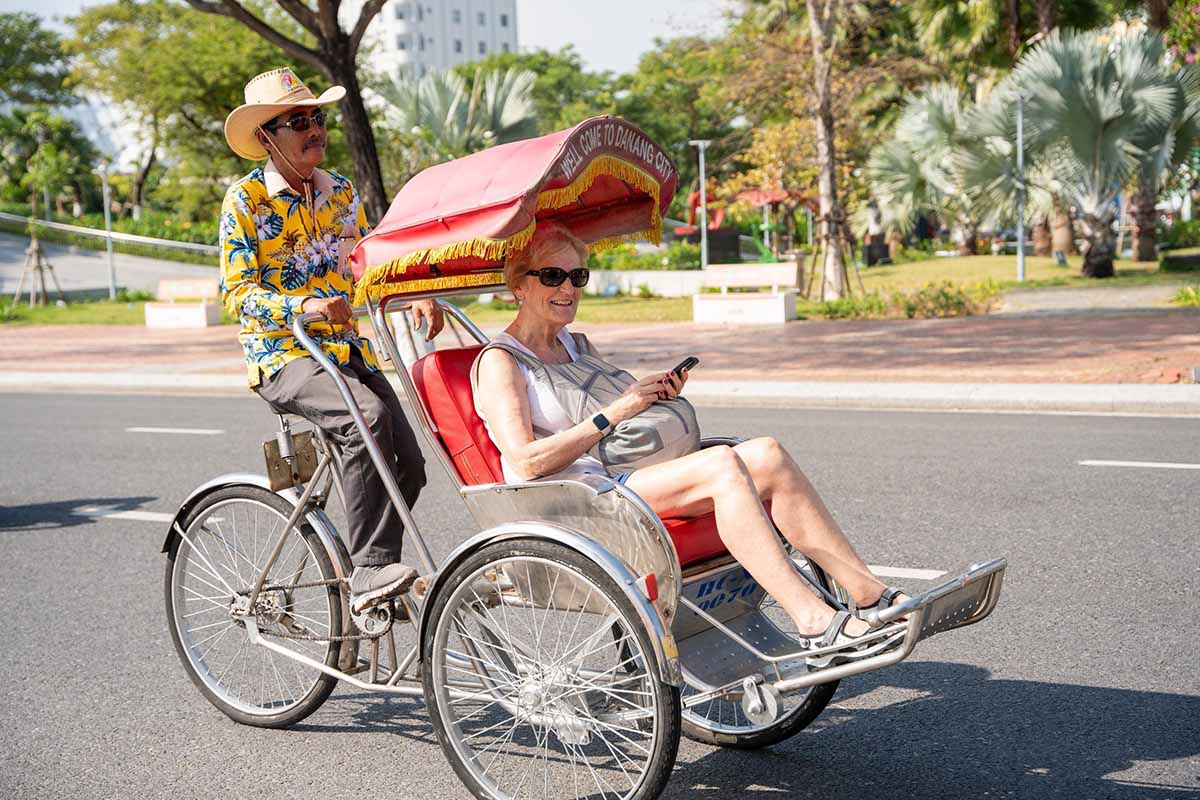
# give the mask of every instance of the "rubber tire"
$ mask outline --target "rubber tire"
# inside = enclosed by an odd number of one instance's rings
[[[338,683],[337,678],[321,673],[310,691],[298,705],[274,715],[251,715],[231,706],[213,692],[197,672],[188,658],[175,623],[173,588],[173,576],[178,550],[187,544],[181,541],[170,549],[164,573],[164,592],[168,626],[175,649],[189,677],[209,702],[237,723],[253,727],[285,728],[306,718],[318,709],[330,695]],[[243,499],[268,505],[287,519],[294,510],[294,505],[278,495],[256,486],[241,485],[223,488],[203,497],[190,511],[180,525],[185,531],[214,504],[230,499]],[[308,524],[302,522],[299,527],[310,552],[314,557],[322,579],[331,580],[337,577],[321,539]],[[327,591],[332,595],[331,630],[342,631],[342,606],[338,589],[332,585]],[[336,669],[341,645],[339,646],[329,646],[325,664]]]
[[[632,604],[610,576],[589,558],[563,545],[545,540],[525,539],[504,541],[488,545],[473,553],[455,567],[446,580],[441,581],[422,632],[422,653],[431,653],[450,596],[455,588],[482,566],[517,556],[543,558],[573,568],[595,583],[628,619],[637,622],[638,615]],[[650,758],[651,766],[634,798],[638,800],[652,800],[660,795],[669,780],[676,759],[680,737],[681,709],[679,689],[660,681],[658,694],[662,701],[658,710],[657,723],[663,734],[659,739],[659,752]],[[447,759],[462,782],[474,796],[486,800],[491,798],[460,761],[445,733],[445,723],[440,715],[435,697],[434,670],[430,664],[423,664],[421,671],[426,705],[438,740]],[[634,624],[643,653],[654,653],[648,630]]]
[[[830,703],[836,693],[840,680],[811,687],[805,700],[769,727],[757,732],[748,734],[718,733],[689,721],[686,717],[682,718],[682,733],[688,739],[710,745],[743,750],[759,749],[773,745],[792,737],[812,723]],[[832,589],[831,581],[819,566],[812,564],[812,568],[817,579],[826,589]]]

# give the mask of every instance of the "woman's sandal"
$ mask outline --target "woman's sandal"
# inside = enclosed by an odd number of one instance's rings
[[[846,611],[837,611],[824,633],[817,638],[809,638],[809,648],[816,649],[840,644],[851,645],[860,637],[851,636],[844,631],[845,625],[854,617]],[[813,668],[822,668],[854,659],[854,653],[845,651],[835,651],[823,655],[806,657],[806,663]]]
[[[868,614],[872,612],[881,612],[897,603],[897,597],[905,593],[900,589],[893,587],[886,587],[880,597],[874,604],[857,608],[853,615],[857,618],[869,622],[868,618]]]
[[[820,669],[842,663],[861,659],[887,650],[899,643],[900,637],[891,636],[865,643],[859,649],[848,649],[863,637],[870,635],[874,631],[869,631],[857,636],[845,633],[845,626],[854,616],[848,611],[837,611],[826,630],[819,638],[809,638],[809,648],[814,649],[843,645],[847,648],[815,656],[807,656],[806,662],[810,668]]]

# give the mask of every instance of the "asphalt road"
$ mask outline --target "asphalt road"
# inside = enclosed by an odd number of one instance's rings
[[[1200,463],[1200,420],[1072,416],[703,410],[707,434],[776,435],[798,457],[870,564],[949,571],[992,556],[1008,556],[1010,567],[1000,607],[990,621],[922,643],[909,662],[843,683],[831,707],[800,736],[761,752],[724,751],[684,740],[666,797],[961,798],[1200,798],[1200,696],[1195,618],[1200,594],[1200,470],[1087,467],[1080,460]],[[0,798],[454,798],[467,796],[438,748],[421,702],[340,689],[315,715],[287,732],[240,728],[207,704],[185,675],[168,638],[162,603],[163,522],[78,516],[84,506],[172,513],[191,487],[222,471],[260,470],[260,442],[271,433],[272,419],[256,399],[0,394]],[[431,461],[431,480],[416,515],[440,555],[474,530],[465,511]],[[130,433],[138,426],[221,429],[217,435]]]

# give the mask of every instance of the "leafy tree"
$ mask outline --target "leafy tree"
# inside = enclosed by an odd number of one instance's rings
[[[955,223],[959,230],[959,251],[961,255],[975,255],[979,217],[972,199],[972,188],[955,159],[957,154],[976,145],[976,138],[967,131],[969,103],[956,86],[939,84],[931,87],[909,101],[896,127],[893,138],[875,150],[867,167],[867,172],[887,224],[893,225],[903,232],[910,230],[920,212],[931,209],[944,219]]]
[[[345,87],[346,95],[339,103],[348,146],[353,159],[355,182],[368,215],[373,220],[379,220],[388,209],[373,129],[364,105],[356,61],[366,30],[387,0],[364,0],[352,28],[344,31],[339,20],[340,0],[316,0],[316,8],[304,0],[275,0],[276,5],[291,18],[290,22],[279,22],[238,0],[185,0],[188,4],[199,11],[228,17],[241,23],[296,61],[320,72],[328,81]],[[292,21],[303,29],[303,36],[293,35]]]
[[[0,99],[21,105],[42,103],[67,104],[73,99],[63,83],[67,70],[59,36],[52,31],[45,29],[36,15],[26,12],[0,13]]]
[[[1012,139],[1014,98],[1018,91],[1026,98],[1027,151],[1033,167],[1026,177],[1034,210],[1048,198],[1061,197],[1078,210],[1080,227],[1085,239],[1083,274],[1093,278],[1113,275],[1115,200],[1124,187],[1143,169],[1147,158],[1161,157],[1162,148],[1174,149],[1193,129],[1185,88],[1179,77],[1163,69],[1165,50],[1160,37],[1137,32],[1110,41],[1102,32],[1068,33],[1054,32],[1022,59],[1008,80],[997,88],[974,122],[973,132],[982,145],[958,153],[966,183],[978,190],[978,207],[1011,215],[1018,182],[1014,176]]]
[[[980,82],[993,83],[1003,77],[1026,49],[1046,36],[1057,27],[1087,29],[1102,23],[1112,13],[1101,0],[912,0],[909,10],[921,44],[936,62],[948,69],[956,81],[969,88]]]
[[[91,170],[97,158],[96,150],[74,122],[43,110],[27,110],[17,109],[7,114],[0,114],[0,186],[0,195],[12,200],[23,199],[27,190],[36,214],[37,195],[44,191],[47,196],[55,197],[65,189],[78,209],[82,204],[83,195],[92,182]]]
[[[132,3],[118,2],[88,7],[70,21],[75,33],[66,46],[75,57],[71,82],[93,88],[130,111],[141,127],[144,149],[133,181],[130,201],[136,212],[151,193],[184,213],[199,216],[211,214],[219,204],[229,178],[248,172],[248,165],[229,150],[221,128],[228,113],[243,102],[243,86],[250,76],[279,66],[288,60],[283,52],[233,20],[209,16],[167,0]],[[351,168],[341,132],[335,125],[330,131],[327,164],[340,172]],[[294,67],[302,81],[317,80],[316,70],[299,63]]]
[[[396,127],[404,131],[419,130],[438,160],[460,157],[490,146],[532,137],[537,134],[532,89],[536,77],[531,71],[508,68],[485,73],[477,69],[472,82],[473,88],[456,72],[432,72],[418,80],[397,80],[384,88],[383,95],[390,104],[390,113]]]
[[[571,127],[584,119],[601,114],[615,113],[617,105],[614,95],[613,76],[607,72],[598,73],[585,71],[580,55],[568,44],[556,53],[542,48],[529,53],[508,53],[496,52],[479,61],[458,65],[453,70],[467,82],[468,89],[472,88],[476,73],[480,71],[485,74],[513,69],[531,71],[536,77],[532,90],[532,99],[535,109],[538,131],[543,134]]]

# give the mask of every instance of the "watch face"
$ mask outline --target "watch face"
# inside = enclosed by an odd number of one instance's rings
[[[597,428],[599,430],[603,432],[609,427],[609,422],[603,414],[597,414],[592,419],[593,423]]]

